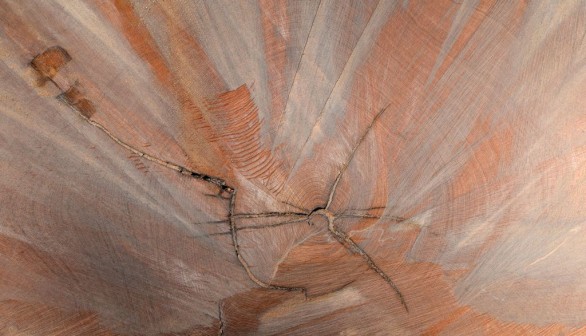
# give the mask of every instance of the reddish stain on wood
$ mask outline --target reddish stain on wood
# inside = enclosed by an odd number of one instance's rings
[[[50,79],[54,77],[61,68],[71,61],[71,57],[67,51],[59,46],[55,46],[47,49],[42,53],[36,56],[31,62],[32,67],[39,72],[39,73],[43,78]]]
[[[61,99],[72,106],[87,118],[92,117],[96,112],[95,108],[91,101],[86,98],[77,86],[71,86],[67,91],[63,92],[60,96]]]

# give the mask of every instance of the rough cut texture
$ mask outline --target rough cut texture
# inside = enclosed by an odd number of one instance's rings
[[[586,1],[445,1],[281,1],[68,1],[0,0],[0,335],[486,335],[499,334],[586,335]]]

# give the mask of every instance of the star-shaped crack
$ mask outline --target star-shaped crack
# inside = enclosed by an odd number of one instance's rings
[[[62,92],[57,98],[65,103],[75,111],[82,119],[102,132],[114,142],[136,156],[195,179],[213,185],[218,188],[218,197],[228,200],[228,215],[226,220],[196,223],[194,224],[228,224],[229,231],[210,234],[204,236],[230,235],[236,257],[250,279],[257,285],[266,289],[302,292],[307,298],[307,290],[302,287],[291,287],[273,284],[262,281],[252,272],[250,266],[241,253],[238,238],[238,231],[264,229],[301,223],[316,224],[320,222],[325,223],[330,234],[343,246],[351,252],[360,255],[364,260],[370,269],[377,273],[395,292],[405,310],[409,311],[404,296],[392,280],[374,261],[367,252],[346,233],[341,230],[335,223],[338,218],[375,219],[389,219],[400,222],[405,218],[393,216],[381,216],[369,214],[369,210],[381,210],[385,207],[378,207],[366,209],[356,209],[341,213],[333,213],[330,209],[341,179],[354,157],[357,150],[363,142],[375,124],[388,108],[388,106],[378,112],[353,148],[347,159],[339,170],[330,190],[326,204],[311,211],[299,212],[236,213],[237,189],[228,185],[224,179],[199,172],[172,162],[161,159],[140,150],[125,142],[116,136],[103,125],[91,118],[96,109],[93,105],[75,85],[66,88],[63,83],[54,79],[59,69],[72,58],[62,47],[51,47],[31,61],[31,66],[42,76],[45,81],[50,81]],[[269,224],[241,227],[236,224],[238,220],[253,218],[287,218],[287,220]],[[303,209],[297,206],[291,205],[296,208]]]

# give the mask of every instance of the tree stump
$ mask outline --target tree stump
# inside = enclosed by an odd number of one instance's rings
[[[0,154],[0,335],[474,335],[501,334],[586,335],[586,234],[586,39],[586,3],[582,1],[267,1],[16,1],[0,0]]]

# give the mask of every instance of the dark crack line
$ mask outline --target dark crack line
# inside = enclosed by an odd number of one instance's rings
[[[378,267],[374,261],[365,250],[361,247],[345,233],[338,229],[334,224],[334,218],[329,218],[329,230],[338,241],[342,245],[352,252],[358,254],[366,261],[367,265],[386,281],[395,292],[406,311],[409,312],[409,310],[404,298],[403,294],[401,292],[389,276],[379,267]]]
[[[358,214],[348,213],[344,213],[339,215],[338,214],[337,218],[351,218],[372,219],[390,219],[397,222],[402,222],[406,220],[405,218],[397,216],[382,216],[367,214]]]
[[[306,289],[301,287],[290,287],[268,284],[258,279],[252,272],[249,265],[241,254],[239,249],[237,235],[238,229],[233,217],[236,197],[236,189],[226,184],[225,180],[220,178],[198,172],[169,161],[163,160],[135,148],[120,139],[101,124],[86,116],[82,113],[74,106],[68,103],[66,99],[61,99],[61,95],[56,97],[68,106],[73,110],[82,118],[91,125],[99,129],[113,141],[130,152],[149,161],[176,171],[182,174],[214,185],[219,188],[219,193],[224,192],[229,194],[229,206],[228,221],[235,253],[239,262],[246,272],[249,278],[255,283],[261,287],[269,289],[287,291],[301,291],[306,297]],[[65,92],[52,78],[48,78],[60,91]]]
[[[234,209],[237,192],[235,188],[228,186],[224,180],[194,171],[171,162],[160,159],[138,150],[119,139],[102,125],[78,112],[79,115],[92,125],[98,128],[114,141],[131,152],[150,161],[174,170],[183,174],[202,181],[216,185],[222,190],[230,193],[229,204],[228,222],[230,229],[229,233],[219,233],[222,234],[230,234],[237,259],[251,280],[260,287],[268,289],[292,292],[297,291],[302,292],[307,298],[307,290],[303,287],[292,287],[270,284],[259,279],[251,270],[250,266],[241,253],[238,241],[237,232],[247,228],[237,228],[235,220],[239,214],[234,214]],[[398,296],[402,304],[408,313],[408,309],[403,296],[389,276],[377,266],[369,255],[347,235],[333,226],[333,218],[332,223],[329,228],[330,232],[336,237],[341,244],[351,251],[360,254],[367,263],[369,267],[377,273],[391,286]],[[349,158],[337,177],[331,192],[326,209],[330,205],[341,177],[352,160],[357,149],[363,141],[376,121],[387,108],[380,111],[375,117],[358,143],[354,148]],[[270,224],[260,228],[277,226],[274,224]],[[305,218],[300,220],[291,222],[301,222],[306,220]],[[280,213],[266,213],[265,215],[269,214],[274,215]],[[276,223],[282,225],[292,223]]]
[[[250,230],[254,230],[266,228],[270,228],[279,227],[284,225],[301,223],[304,222],[308,222],[308,218],[307,217],[299,219],[293,220],[277,223],[268,224],[253,226],[246,226],[238,228],[238,231]]]
[[[301,219],[288,221],[270,224],[259,225],[253,226],[237,227],[236,230],[237,231],[256,230],[261,229],[278,227],[291,224],[295,224],[305,222],[307,222],[307,218],[303,218]],[[233,232],[230,231],[226,232],[221,232],[208,234],[197,236],[195,237],[208,237],[213,236],[228,235],[232,233]]]
[[[223,336],[224,334],[224,325],[223,314],[222,304],[221,301],[218,305],[218,315],[219,323],[218,336]]]
[[[328,210],[334,197],[337,187],[340,181],[342,176],[345,172],[356,154],[357,150],[364,141],[376,122],[383,114],[387,110],[390,104],[384,108],[379,111],[375,116],[357,143],[352,150],[348,158],[340,170],[336,178],[329,194],[328,200],[325,209]]]
[[[199,222],[192,223],[192,225],[206,225],[219,224],[223,224],[228,223],[228,220],[213,220],[215,221]]]
[[[233,218],[260,218],[277,217],[298,216],[306,216],[310,215],[308,213],[292,212],[265,212],[267,213],[246,214],[248,213],[236,214],[232,214]]]
[[[276,212],[266,212],[268,213],[235,214],[233,214],[232,218],[247,219],[264,218],[287,217],[306,217],[309,215],[305,213]],[[214,220],[202,222],[196,222],[192,225],[203,225],[222,224],[227,223],[230,221],[227,219],[223,220]]]
[[[246,214],[236,214],[232,215],[232,218],[246,219],[263,218],[288,217],[302,217],[306,218],[310,215],[304,213],[298,212],[264,212],[266,213]],[[216,220],[204,222],[200,222],[192,223],[192,225],[202,225],[223,224],[227,224],[229,221],[229,219],[219,219],[221,220]]]
[[[306,289],[302,287],[289,287],[277,285],[270,284],[263,281],[257,278],[256,276],[251,270],[249,265],[242,255],[240,251],[237,234],[238,229],[237,229],[235,221],[233,217],[237,191],[234,189],[231,195],[229,206],[229,221],[230,231],[235,252],[238,260],[245,270],[251,280],[261,287],[264,288],[276,290],[291,291],[301,291],[306,297]]]
[[[198,172],[172,162],[160,159],[147,153],[137,149],[117,137],[101,124],[86,116],[76,109],[78,108],[68,103],[66,99],[63,99],[61,93],[57,98],[68,106],[73,110],[77,112],[80,117],[81,117],[91,125],[99,129],[104,133],[112,140],[124,148],[137,156],[162,166],[169,168],[187,176],[210,183],[219,187],[221,191],[225,191],[231,193],[234,189],[226,184],[224,180],[220,178]],[[48,79],[61,91],[64,92],[67,91],[59,85],[56,81],[51,78]]]

